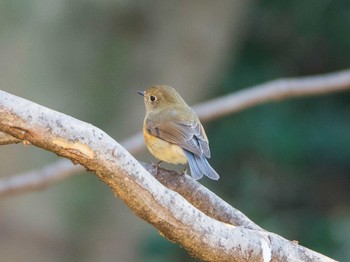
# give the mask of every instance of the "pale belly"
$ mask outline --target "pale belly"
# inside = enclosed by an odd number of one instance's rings
[[[163,140],[145,133],[144,135],[145,137],[145,142],[149,151],[158,159],[169,163],[176,164],[185,164],[187,161],[187,159],[184,152],[182,148],[176,145],[167,142]]]

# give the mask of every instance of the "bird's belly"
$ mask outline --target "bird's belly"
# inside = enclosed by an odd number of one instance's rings
[[[144,132],[145,143],[146,143],[148,149],[152,154],[154,156],[158,159],[169,163],[176,164],[183,164],[187,162],[187,159],[183,150],[181,147],[174,144],[169,143],[159,138],[149,134],[146,132]]]

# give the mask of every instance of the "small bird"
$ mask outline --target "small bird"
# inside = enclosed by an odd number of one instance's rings
[[[146,114],[143,125],[143,132],[145,142],[149,151],[159,160],[174,164],[184,164],[188,163],[192,177],[196,180],[200,179],[204,175],[214,180],[219,180],[219,175],[210,165],[207,160],[210,156],[210,151],[207,137],[203,127],[194,111],[188,106],[181,96],[177,93],[175,89],[166,85],[157,85],[149,88],[145,91],[137,91],[144,99],[146,110]]]

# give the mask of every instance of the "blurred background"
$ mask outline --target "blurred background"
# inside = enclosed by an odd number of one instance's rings
[[[261,83],[278,78],[326,73],[350,67],[350,2],[346,0],[291,0],[281,1],[255,0],[188,1],[68,0],[1,0],[0,5],[0,89],[7,91],[98,126],[120,142],[141,129],[144,113],[143,101],[135,92],[153,84],[164,83],[174,86],[190,105]],[[350,93],[340,93],[318,97],[293,99],[259,106],[205,124],[212,151],[211,163],[221,176],[218,182],[201,179],[202,183],[264,228],[341,261],[350,261]],[[68,179],[42,191],[0,199],[0,261],[195,261],[183,249],[161,237],[156,230],[134,215],[121,200],[116,199],[110,189],[89,172]],[[58,156],[29,146],[10,145],[0,147],[0,179],[57,161]],[[147,162],[154,160],[146,150],[142,154],[134,155],[137,159]]]

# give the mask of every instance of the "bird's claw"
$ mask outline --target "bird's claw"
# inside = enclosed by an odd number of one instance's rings
[[[160,163],[164,161],[161,160],[156,163],[152,163],[153,168],[155,168],[156,172],[156,174],[158,174],[159,166],[160,168]]]

